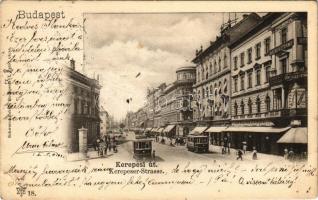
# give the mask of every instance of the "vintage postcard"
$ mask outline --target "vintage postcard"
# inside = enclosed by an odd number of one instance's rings
[[[198,2],[96,1],[5,1],[0,4],[0,75],[1,79],[0,146],[0,198],[5,200],[20,199],[183,199],[301,199],[317,198],[317,4],[313,2],[288,1],[262,2],[244,1],[230,2]]]

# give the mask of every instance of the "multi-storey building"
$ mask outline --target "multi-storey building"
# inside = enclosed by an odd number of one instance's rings
[[[190,66],[186,67],[182,67],[176,70],[177,75],[177,79],[174,83],[177,89],[176,97],[178,114],[178,120],[176,124],[176,134],[181,137],[184,137],[188,135],[190,131],[194,128],[193,119],[193,111],[191,105],[192,105],[193,97],[193,89],[192,87],[195,82],[196,76],[196,70],[194,66]]]
[[[259,22],[260,18],[257,14],[253,13],[248,15],[244,15],[242,20],[233,26],[232,27],[230,22],[229,25],[221,30],[221,36],[216,38],[215,42],[211,42],[209,47],[204,50],[196,51],[196,57],[192,60],[196,65],[196,82],[194,86],[194,91],[196,103],[193,110],[194,114],[194,120],[197,124],[197,126],[206,127],[211,126],[215,127],[215,132],[221,132],[221,130],[230,124],[230,83],[231,79],[230,66],[230,50],[229,45],[241,35],[249,31],[251,27]]]
[[[250,151],[254,146],[259,152],[274,153],[281,153],[282,147],[277,144],[278,139],[290,128],[289,125],[295,120],[300,120],[302,125],[306,125],[306,112],[307,104],[306,100],[307,82],[307,63],[305,42],[307,37],[306,16],[300,13],[270,13],[262,17],[261,21],[248,32],[231,44],[231,62],[232,67],[231,74],[232,79],[231,92],[232,127],[227,129],[231,136],[229,138],[233,146],[237,148],[241,148],[242,142],[246,143]]]
[[[177,80],[167,86],[164,82],[156,88],[148,91],[145,105],[133,114],[131,113],[126,116],[126,121],[134,127],[142,128],[146,131],[152,131],[161,133],[169,137],[174,137],[177,135],[181,137],[186,136],[193,127],[191,104],[193,96],[192,87],[195,81],[195,67],[191,66],[183,67],[176,70]]]
[[[147,114],[147,121],[145,125],[146,128],[147,126],[147,130],[150,130],[154,125],[155,107],[155,94],[156,90],[154,89],[152,90],[148,89],[147,93],[146,100],[144,108]]]
[[[99,114],[100,118],[100,135],[103,136],[107,134],[109,127],[109,115],[107,111],[102,107],[104,106],[101,106]]]
[[[163,94],[164,96],[164,91],[167,86],[165,83],[162,83],[156,90],[155,88],[154,96],[155,100],[154,109],[155,107],[154,122],[154,128],[157,128],[153,130],[156,132],[158,129],[159,128],[164,126],[164,125],[161,118],[161,112],[160,99],[161,101]]]
[[[88,146],[92,146],[97,137],[101,136],[100,135],[99,99],[100,91],[101,87],[99,83],[98,79],[92,79],[79,72],[75,70],[75,61],[71,59],[70,63],[70,67],[66,67],[66,72],[72,93],[71,99],[72,103],[71,110],[72,110],[70,130],[67,140],[68,140],[68,152],[79,152],[79,136],[78,129],[82,128],[82,127],[87,129],[87,142]]]
[[[162,123],[165,128],[162,132],[166,135],[170,137],[180,136],[181,137],[186,136],[193,127],[192,118],[193,120],[191,107],[192,95],[192,87],[195,82],[195,67],[190,66],[188,67],[182,67],[176,70],[177,80],[171,84],[167,86],[163,92],[163,94],[160,98],[161,116]]]

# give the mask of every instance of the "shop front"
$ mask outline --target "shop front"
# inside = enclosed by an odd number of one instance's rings
[[[267,127],[229,127],[223,132],[228,134],[226,134],[227,140],[231,142],[231,147],[238,149],[242,149],[244,144],[248,145],[246,150],[251,151],[255,148],[258,152],[272,154],[281,154],[281,150],[277,142],[286,131],[290,129],[290,127],[281,128]]]

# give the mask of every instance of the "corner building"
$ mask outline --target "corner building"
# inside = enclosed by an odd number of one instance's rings
[[[79,152],[79,133],[78,129],[82,128],[82,127],[87,129],[87,144],[90,148],[99,136],[100,138],[100,119],[99,98],[101,86],[100,85],[98,79],[92,79],[81,73],[75,70],[75,61],[71,59],[70,63],[70,67],[66,67],[66,73],[68,77],[68,81],[72,92],[71,98],[72,104],[71,108],[72,112],[71,117],[71,123],[69,133],[67,138],[68,142],[68,152]]]
[[[232,126],[226,130],[230,135],[231,145],[236,148],[241,148],[243,142],[247,144],[248,151],[255,147],[257,151],[267,153],[282,154],[284,146],[276,142],[296,123],[300,126],[307,126],[307,49],[306,45],[307,37],[307,25],[306,15],[302,13],[269,13],[262,17],[261,21],[248,32],[240,37],[230,45],[231,51],[231,89],[232,93],[231,98],[231,116]],[[299,150],[306,151],[306,147],[302,146]]]
[[[211,143],[219,145],[224,144],[226,136],[223,134],[223,130],[230,125],[231,115],[230,109],[231,93],[230,89],[231,75],[231,53],[229,45],[243,34],[249,31],[251,27],[255,25],[259,22],[260,18],[257,14],[253,13],[248,15],[244,15],[242,20],[232,26],[230,21],[227,26],[221,29],[221,36],[217,37],[215,41],[210,43],[210,46],[204,50],[202,49],[196,52],[196,57],[192,60],[196,65],[196,82],[194,86],[194,97],[195,101],[193,105],[194,121],[197,127],[192,131],[200,130],[200,133],[210,126],[209,130]]]
[[[163,126],[162,134],[170,138],[179,137],[184,137],[188,134],[191,129],[193,129],[191,104],[192,98],[192,87],[195,81],[195,67],[191,66],[181,67],[176,70],[177,80],[170,84],[163,90],[162,94],[159,99],[160,111],[161,126]]]

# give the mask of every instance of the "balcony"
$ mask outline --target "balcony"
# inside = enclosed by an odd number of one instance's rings
[[[269,51],[269,55],[271,56],[272,55],[277,54],[287,49],[291,48],[294,44],[294,40],[292,39],[282,44],[281,45],[274,48]]]
[[[203,120],[208,120],[206,121],[210,120],[213,120],[214,118],[214,116],[205,116],[207,117],[202,117]]]
[[[175,83],[176,85],[189,84],[194,84],[195,82],[195,78],[190,78],[192,79],[184,79],[176,80]]]
[[[269,82],[271,86],[282,84],[295,81],[301,79],[306,79],[307,77],[307,72],[292,72],[290,73],[285,73],[270,77]]]

